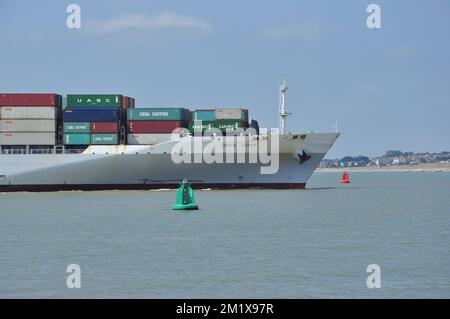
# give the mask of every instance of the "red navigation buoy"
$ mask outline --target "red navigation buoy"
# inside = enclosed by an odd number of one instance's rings
[[[349,174],[346,172],[344,172],[341,179],[341,183],[344,184],[348,184],[350,183]]]

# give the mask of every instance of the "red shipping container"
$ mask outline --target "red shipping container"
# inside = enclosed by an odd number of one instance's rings
[[[127,96],[123,96],[122,105],[123,110],[126,111],[126,109],[130,108],[134,108],[134,98],[129,97]]]
[[[170,133],[177,128],[181,127],[185,127],[184,123],[183,121],[167,120],[140,120],[136,121],[127,121],[128,132],[131,133]]]
[[[56,94],[12,94],[0,93],[0,106],[60,106],[61,96]]]
[[[126,110],[128,107],[129,102],[129,98],[127,96],[123,96],[122,99],[122,107],[123,111],[127,111]]]
[[[117,133],[118,131],[118,124],[115,122],[91,122],[91,133]]]

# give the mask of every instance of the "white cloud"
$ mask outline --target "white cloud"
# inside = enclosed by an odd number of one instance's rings
[[[127,29],[154,29],[177,28],[182,28],[197,29],[203,32],[211,32],[211,27],[208,23],[196,18],[188,16],[181,16],[170,12],[164,11],[155,16],[148,16],[144,14],[128,14],[102,21],[92,20],[86,23],[86,28],[91,31],[101,33],[111,33]]]
[[[293,23],[279,26],[275,26],[265,29],[263,33],[268,38],[276,40],[280,40],[292,38],[296,38],[310,41],[311,40],[315,40],[325,33],[331,32],[331,30],[325,28],[319,23],[315,21],[303,21],[305,22]]]

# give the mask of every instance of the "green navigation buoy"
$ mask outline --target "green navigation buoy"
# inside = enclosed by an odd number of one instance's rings
[[[192,191],[191,183],[186,180],[188,179],[184,179],[180,184],[180,186],[178,189],[177,193],[176,202],[172,207],[172,209],[177,210],[197,210],[198,206],[195,202],[195,198],[193,190]]]

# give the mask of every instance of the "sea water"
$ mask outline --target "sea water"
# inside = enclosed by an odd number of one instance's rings
[[[5,298],[316,298],[450,298],[450,172],[421,173],[352,173],[350,185],[339,185],[339,173],[314,173],[305,190],[214,190],[196,191],[199,211],[171,211],[175,199],[176,191],[115,191],[93,192],[13,193],[0,194],[0,297]],[[67,288],[68,265],[78,264],[80,288]],[[379,266],[379,288],[368,288],[367,278],[373,274],[367,271],[367,267],[374,264]]]

